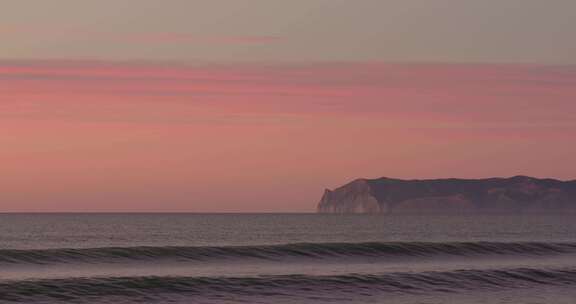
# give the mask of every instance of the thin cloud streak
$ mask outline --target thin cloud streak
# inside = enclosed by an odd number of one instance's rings
[[[163,63],[126,63],[79,61],[2,61],[0,65],[0,89],[6,110],[4,117],[18,117],[26,112],[19,105],[29,103],[29,109],[42,107],[42,111],[30,111],[29,117],[50,113],[51,108],[66,112],[71,116],[82,109],[117,108],[120,114],[116,118],[137,116],[144,109],[153,113],[169,110],[175,113],[195,112],[199,107],[209,109],[225,115],[243,113],[262,115],[291,115],[350,118],[359,117],[376,120],[405,120],[407,125],[422,121],[455,122],[460,123],[473,122],[498,125],[509,123],[518,125],[567,123],[575,121],[576,109],[573,101],[576,97],[576,67],[572,66],[449,64],[406,64],[362,63],[304,64],[242,64],[194,66]],[[165,121],[171,120],[171,114],[166,114]]]
[[[188,43],[213,44],[262,44],[277,43],[282,41],[282,37],[272,36],[202,36],[183,33],[146,33],[144,34],[132,34],[116,35],[113,39],[124,42],[132,42],[152,44],[161,44],[165,43],[169,44]]]

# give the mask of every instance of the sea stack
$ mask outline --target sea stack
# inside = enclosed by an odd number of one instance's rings
[[[391,178],[365,179],[358,179],[334,190],[325,190],[317,209],[319,213],[354,214],[466,214],[515,213],[576,213],[576,180],[564,181],[547,178],[537,178],[526,176],[516,176],[509,178],[466,179],[451,178],[447,179],[409,180]]]

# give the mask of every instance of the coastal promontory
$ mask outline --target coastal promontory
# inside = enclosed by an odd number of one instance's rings
[[[576,213],[576,180],[568,181],[546,178],[537,178],[526,176],[516,176],[509,178],[466,179],[451,178],[447,179],[434,179],[408,180],[391,178],[365,179],[358,179],[333,190],[326,189],[317,208],[319,213],[329,213],[346,214],[353,213],[376,214],[478,214],[501,213]]]

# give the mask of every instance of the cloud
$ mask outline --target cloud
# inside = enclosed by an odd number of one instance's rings
[[[126,42],[139,43],[162,44],[166,43],[170,44],[187,43],[210,44],[267,44],[280,42],[282,39],[276,36],[206,36],[183,33],[173,33],[168,32],[164,33],[122,34],[114,36],[115,40]],[[114,35],[106,35],[110,37]]]
[[[566,126],[576,120],[576,66],[564,66],[455,64],[388,64],[379,62],[304,64],[234,64],[190,65],[173,63],[82,61],[0,61],[0,92],[5,116],[17,117],[29,112],[28,117],[54,117],[54,108],[66,116],[108,120],[113,116],[114,120],[149,121],[146,117],[154,117],[153,121],[205,121],[197,117],[204,115],[230,118],[231,122],[241,115],[242,119],[267,115],[276,117],[289,116],[291,122],[295,116],[321,119],[365,119],[381,124],[390,121],[402,126],[419,125],[459,127],[468,124],[484,127]],[[199,116],[194,118],[181,118],[185,115]],[[211,121],[223,121],[219,118]]]

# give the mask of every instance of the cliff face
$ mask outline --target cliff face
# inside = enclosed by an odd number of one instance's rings
[[[326,190],[322,198],[318,208],[320,212],[325,213],[381,213],[386,212],[385,205],[380,204],[374,194],[371,186],[368,181],[360,179],[352,182],[345,186],[334,190],[335,191]]]
[[[359,179],[332,191],[326,190],[318,206],[318,213],[346,213],[419,214],[463,214],[486,213],[556,213],[565,212],[576,213],[576,181],[562,181],[551,179],[541,179],[524,176],[517,176],[512,178],[468,179],[404,180],[387,178],[373,179]]]

